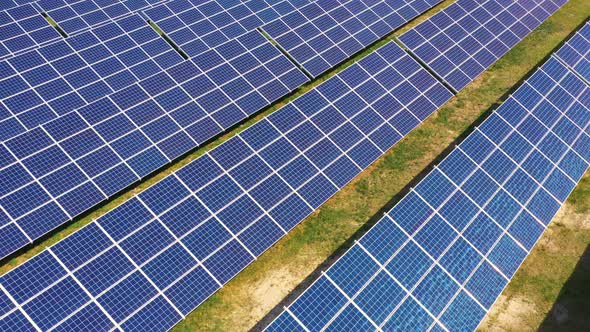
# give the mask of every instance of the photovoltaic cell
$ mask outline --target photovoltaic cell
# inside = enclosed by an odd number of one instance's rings
[[[0,10],[0,59],[6,58],[18,53],[62,38],[56,29],[49,24],[49,23],[33,5],[29,4],[26,4],[5,10]]]
[[[363,330],[420,330],[473,331],[479,324],[590,165],[590,87],[553,56],[373,227],[267,327],[267,331],[281,331],[287,326],[292,330],[316,331],[338,329],[342,322],[358,324],[362,322]]]
[[[30,242],[136,181],[284,96],[309,79],[256,30],[196,57],[178,64],[116,92],[2,143],[3,161],[0,176],[5,184],[0,193],[0,208],[12,222],[4,226],[11,230],[17,224]],[[19,247],[16,243],[8,243],[1,251],[3,257]],[[28,242],[18,235],[19,242],[21,246]]]
[[[13,57],[0,62],[0,83],[3,87],[0,92],[0,109],[6,110],[0,115],[0,138],[2,142],[89,104],[107,95],[125,88],[141,80],[154,75],[185,60],[138,15],[132,15],[68,38]]]
[[[400,36],[399,40],[415,55],[456,91],[461,90],[495,62],[562,6],[567,0],[549,0],[531,1],[527,0],[507,1],[490,0],[486,1],[466,0],[459,0],[419,25]]]
[[[381,1],[350,0],[346,1],[330,0],[318,0],[306,5],[261,27],[267,33],[309,73],[314,77],[318,76],[401,26],[441,1],[438,0],[398,1],[385,0]]]
[[[163,331],[173,326],[329,198],[453,95],[448,91],[392,41],[282,108],[187,165],[67,238],[0,278],[0,288],[15,299],[3,309],[6,313],[0,323],[12,328],[31,323],[23,313],[45,328],[65,329],[74,326],[79,329],[94,327],[104,331],[119,325],[123,330],[144,329]],[[94,312],[98,323],[81,319],[80,311]],[[347,302],[337,289],[330,289],[336,301]],[[357,326],[367,326],[356,310],[354,316]],[[377,264],[366,264],[367,271],[376,270]],[[50,302],[56,309],[51,311],[43,310]],[[416,87],[410,91],[398,89],[406,85]],[[368,92],[378,88],[382,90],[376,96]],[[364,261],[360,251],[354,261]],[[357,283],[346,286],[350,290],[358,288]],[[400,98],[409,101],[402,105]]]
[[[588,82],[590,82],[590,23],[586,23],[584,27],[579,30],[556,54],[557,58],[563,62],[575,71]]]

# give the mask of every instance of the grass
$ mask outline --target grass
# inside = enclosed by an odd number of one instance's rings
[[[557,47],[561,41],[579,26],[590,13],[590,2],[586,0],[571,0],[564,7],[475,81],[398,144],[295,229],[193,312],[182,322],[175,327],[173,331],[245,331],[252,327],[302,282],[312,280],[318,268],[327,267],[337,254],[342,252],[387,210],[438,160],[443,157],[445,149],[470,131],[472,124],[488,111],[501,103],[509,91]],[[590,229],[575,231],[556,222],[543,238],[556,243],[561,252],[551,252],[540,245],[532,253],[505,292],[510,297],[526,296],[532,298],[533,303],[549,304],[555,300],[590,239]],[[0,274],[7,271],[116,206],[250,125],[349,65],[353,59],[313,82],[304,86],[291,96],[226,134],[155,175],[39,244],[7,262],[0,269]],[[567,203],[574,208],[563,210],[561,218],[565,219],[582,214],[590,209],[590,179],[586,176]],[[453,1],[447,0],[430,13],[418,19],[355,58],[360,58]],[[529,315],[530,320],[540,324],[545,316],[540,309],[538,315]],[[498,317],[504,308],[498,306]],[[520,330],[517,326],[505,330]]]
[[[569,201],[574,207],[576,212],[582,214],[587,213],[590,209],[590,178],[586,177],[580,181],[578,186],[574,192],[570,195]]]

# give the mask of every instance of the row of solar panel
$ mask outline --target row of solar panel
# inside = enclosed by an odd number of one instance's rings
[[[0,139],[6,140],[55,118],[85,105],[115,91],[118,91],[138,81],[158,73],[182,61],[181,56],[156,33],[140,15],[131,15],[126,17],[43,47],[0,63],[0,83],[3,88],[0,92]],[[211,5],[219,7],[216,1],[209,1],[199,6],[189,7],[194,10],[208,13],[212,12]],[[187,0],[174,0],[168,5],[172,8],[183,8],[191,5]],[[188,52],[192,57],[211,49],[198,47],[198,52],[193,52],[192,44]],[[218,46],[223,42],[227,42],[231,38],[225,38],[214,46]],[[295,10],[291,7],[281,9],[286,12]],[[164,5],[154,8],[162,9]]]
[[[58,66],[58,73],[48,65],[35,68],[29,75],[34,82],[26,82],[20,77],[10,77],[4,82],[6,87],[15,87],[3,93],[3,98],[11,98],[5,101],[7,111],[2,112],[9,117],[0,121],[4,138],[8,138],[47,121],[55,117],[57,113],[63,114],[74,108],[84,105],[86,99],[95,99],[115,89],[124,87],[137,79],[122,68],[121,60],[127,65],[135,65],[138,60],[129,58],[138,55],[139,60],[143,65],[137,67],[137,71],[144,69],[142,76],[152,74],[157,67],[151,66],[152,62],[145,64],[141,61],[148,61],[149,56],[136,49],[129,50],[121,45],[126,45],[130,38],[124,35],[114,40],[107,39],[117,35],[112,32],[119,32],[116,24],[112,24],[104,29],[99,29],[96,34],[104,36],[112,47],[111,52],[120,52],[123,59],[116,59],[111,58],[107,60],[97,57],[95,52],[99,49],[104,52],[104,45],[98,45],[89,50],[85,50],[85,54],[91,54],[92,58],[77,62],[78,66],[63,69],[64,65],[55,64],[51,66]],[[223,35],[219,29],[216,34],[211,34],[210,29],[215,29],[214,25],[206,29],[201,27],[203,22],[208,23],[210,19],[202,14],[189,14],[195,12],[199,13],[204,12],[212,14],[223,12],[223,8],[216,6],[210,6],[208,2],[200,6],[193,6],[185,0],[178,0],[156,7],[150,12],[153,19],[163,25],[166,31],[172,34],[178,33],[185,35],[187,34],[173,29],[182,28],[182,32],[190,28],[205,37],[210,36]],[[325,19],[314,18],[313,14],[322,9],[320,5],[333,5],[333,3],[325,1],[325,3],[312,4],[302,7],[306,10],[293,12],[282,19],[276,20],[270,23],[267,30],[273,32],[284,48],[289,49],[298,31],[302,33],[308,38],[318,38],[316,33],[310,34],[301,32],[319,25],[325,31],[332,31],[333,40],[342,40],[344,28],[332,26],[338,24],[334,18],[326,15],[321,15]],[[378,6],[388,6],[383,1],[370,8],[357,5],[361,2],[350,2],[345,3],[349,7],[342,6],[335,9],[332,14],[335,18],[348,19],[344,22],[351,22],[351,26],[363,26],[356,17],[352,17],[348,8],[355,11],[358,17],[369,23],[374,20],[374,10],[385,14],[389,13],[388,20],[380,23],[395,27],[418,13],[408,4],[396,9],[406,17],[401,18],[396,11],[390,12]],[[151,43],[148,46],[152,57],[164,53],[166,60],[170,60],[174,51],[159,43],[155,45]],[[38,87],[37,91],[28,85],[39,83],[38,77],[40,72],[56,75],[68,75],[69,80],[59,77]],[[339,60],[328,63],[316,56],[315,58],[323,64],[309,71],[318,73],[317,68],[322,68],[319,72],[342,60],[344,53],[339,52],[340,55],[333,58]],[[42,57],[34,54],[33,59],[20,59],[21,71],[28,68],[22,66],[23,63],[29,66],[39,66],[39,61]],[[191,45],[190,50],[194,49],[197,54],[201,52],[208,46],[191,32],[190,39],[203,44],[199,46]],[[359,45],[351,35],[347,40],[347,48],[340,44],[339,49],[358,50]],[[77,54],[69,54],[65,47],[60,56],[65,57],[68,53],[70,57],[57,59],[62,63],[77,60]],[[147,27],[137,34],[148,41],[155,36],[148,36],[155,33]],[[455,16],[464,14],[453,6],[460,7],[462,3],[458,3],[446,10]],[[138,22],[129,25],[126,19],[117,25],[126,25],[133,29],[139,29]],[[421,11],[427,10],[429,4],[414,4]],[[306,13],[308,17],[315,19],[302,26],[306,18],[300,13]],[[470,2],[464,1],[462,6],[472,9],[474,5]],[[89,41],[82,44],[88,46],[96,37],[84,36]],[[96,81],[98,77],[107,79],[111,82],[110,86],[104,82]],[[385,33],[388,29],[381,24],[376,30]],[[15,75],[13,68],[7,68],[5,75]],[[227,39],[213,36],[214,44]],[[335,50],[335,48],[320,42],[326,50]],[[282,11],[287,12],[295,10],[292,6]],[[365,41],[372,41],[376,35],[371,33],[373,37],[365,39]],[[287,35],[283,36],[285,29],[292,29]],[[88,65],[98,61],[94,68]],[[108,68],[117,68],[114,74]],[[311,23],[318,20],[324,24]],[[177,42],[182,43],[182,38],[177,38]],[[439,16],[446,16],[444,10]],[[171,63],[175,63],[178,59],[172,59]],[[78,86],[80,91],[73,92]],[[305,63],[305,59],[301,59],[300,63]],[[517,8],[517,4],[509,8]],[[325,23],[327,17],[330,24]],[[354,32],[355,28],[348,29]],[[107,77],[111,74],[115,77]],[[434,21],[443,21],[439,19]],[[26,92],[22,91],[27,88]]]
[[[138,15],[131,15],[59,42],[48,45],[0,63],[0,135],[3,141],[29,130],[127,86],[182,61],[181,57]],[[429,3],[419,0],[393,8],[385,1],[378,2],[369,7],[360,0],[352,0],[339,4],[333,0],[320,0],[299,9],[294,7],[278,8],[287,15],[264,26],[304,69],[316,76],[334,66],[432,6],[440,0],[433,0]],[[174,0],[146,11],[146,15],[155,22],[190,56],[195,56],[249,31],[264,23],[260,19],[245,25],[232,18],[216,1],[209,1],[196,6],[185,0]]]
[[[29,130],[109,94],[122,89],[139,80],[155,74],[183,60],[139,15],[132,15],[0,63],[0,137],[3,141]],[[314,47],[315,56],[299,47],[290,54],[315,76],[339,63],[433,5],[425,2],[416,2],[393,9],[382,1],[369,8],[359,0],[349,1],[341,5],[328,0],[320,0],[269,24],[267,29],[276,35],[283,48],[289,49],[291,35],[304,34],[299,40]],[[190,57],[200,54],[256,27],[251,24],[244,28],[232,28],[225,34],[222,24],[242,26],[239,21],[226,17],[227,13],[217,2],[211,1],[195,6],[185,0],[174,0],[145,12],[151,19],[157,22]],[[322,10],[320,6],[337,6],[329,12],[317,17],[316,11]],[[320,54],[339,53],[328,62],[324,61]],[[279,35],[279,25],[292,30],[286,36]],[[211,20],[222,13],[226,15],[215,25],[211,24]],[[375,20],[374,10],[382,13],[383,20]],[[283,13],[293,12],[296,7],[280,8]],[[315,58],[315,65],[304,58],[310,55]],[[284,22],[293,22],[289,28]],[[355,16],[348,10],[355,10]],[[365,21],[372,25],[364,26]]]
[[[183,312],[179,308],[179,306],[175,306],[172,301],[163,294],[160,289],[160,296],[157,294],[151,296],[156,296],[155,300],[151,302],[146,306],[142,306],[140,311],[139,311],[133,316],[134,318],[133,323],[139,324],[137,325],[132,324],[130,320],[126,321],[129,327],[137,326],[141,326],[144,328],[150,325],[144,325],[150,323],[157,324],[161,324],[157,327],[164,329],[168,327],[166,324],[171,324],[170,319],[175,321],[182,317]],[[79,280],[72,278],[70,281],[68,278],[68,282],[61,283],[65,288],[61,290],[57,290],[53,289],[53,292],[49,291],[45,292],[37,298],[31,299],[27,304],[31,305],[27,307],[32,310],[36,311],[39,316],[43,319],[47,318],[48,315],[52,315],[56,313],[59,315],[64,313],[59,310],[70,310],[68,309],[63,309],[74,302],[78,303],[79,299],[74,297],[73,302],[67,301],[63,301],[59,304],[55,306],[50,306],[53,308],[57,307],[59,309],[50,313],[46,312],[43,308],[39,307],[42,306],[41,302],[49,300],[51,301],[55,300],[55,294],[64,294],[60,291],[67,291],[71,290],[73,293],[77,292],[79,293],[81,298],[85,298],[87,299],[92,296],[88,289],[82,289],[83,288],[74,289],[76,285],[80,286]],[[90,313],[94,313],[93,319],[95,317],[97,322],[106,323],[111,326],[111,324],[117,324],[117,321],[112,316],[122,317],[117,314],[109,314],[105,311],[105,307],[97,300],[93,299],[90,303],[85,306],[79,311],[75,312],[74,316],[66,323],[63,325],[65,328],[69,328],[81,326],[80,324],[85,324],[85,322],[81,322],[78,318],[86,319],[85,315]],[[224,256],[219,258],[223,249],[219,251],[214,254],[209,258],[207,260],[211,259],[211,260],[211,264],[216,264],[218,267],[228,261],[228,258],[234,258],[240,260],[239,256],[231,256],[234,254],[239,254],[240,252],[248,257],[244,252],[249,250],[247,245],[246,247],[240,246],[244,242],[238,243],[243,239],[238,240],[242,234],[241,232],[236,240],[229,240],[229,241],[225,248],[227,249]],[[142,287],[146,286],[149,290],[150,286],[157,288],[158,287],[155,282],[148,277],[146,273],[142,269],[140,273],[136,273],[133,275],[141,279],[143,276],[143,280],[137,280],[137,278],[129,278],[127,283],[118,290],[120,291],[127,286],[131,287],[136,286]],[[27,323],[27,318],[23,315],[21,311],[13,311],[17,310],[8,303],[5,310],[14,310],[5,315],[5,319],[2,321],[6,321],[8,325],[9,324],[16,324],[10,326],[22,326],[17,324]],[[206,277],[213,281],[215,280],[210,277],[215,275],[216,273],[213,274],[204,267],[207,265],[202,265],[196,268],[200,269],[200,273],[195,277],[196,279],[191,279],[192,283],[186,286],[189,287],[194,287],[195,284],[200,282],[200,278]],[[51,251],[46,251],[53,257],[57,259],[57,263],[63,268],[67,268],[63,261],[54,253],[50,250]],[[136,259],[141,260],[146,258],[138,258],[142,254],[135,255],[135,259],[124,252],[123,253],[131,264],[135,264]],[[168,197],[168,194],[163,194],[158,198],[153,200],[155,209],[158,205],[159,200],[164,197]],[[218,271],[220,277],[224,275],[230,277],[238,271],[231,271],[230,273]],[[264,238],[265,234],[257,234],[257,236],[262,236],[262,238],[258,238],[253,242],[255,243],[258,241],[270,241],[266,238]],[[100,234],[109,234],[106,236],[110,236],[111,242],[115,237],[103,229]],[[408,91],[408,86],[397,90],[400,94],[404,91]],[[203,298],[205,298],[208,296],[209,292],[213,292],[215,290],[208,290],[204,292],[208,295],[204,295]],[[220,199],[214,197],[211,201],[214,207],[215,202]],[[172,257],[177,258],[183,256],[182,254],[176,255],[172,253]],[[348,159],[353,158],[352,149],[348,155]],[[135,210],[131,211],[125,211],[133,215],[137,215]],[[169,232],[164,234],[173,234],[173,231],[169,228],[165,231]],[[219,252],[218,261],[212,260],[212,259]],[[130,296],[130,294],[118,294],[112,296]],[[359,73],[355,73],[351,76],[356,80]],[[147,281],[150,285],[141,285],[142,281]],[[170,256],[162,259],[170,262]],[[190,252],[187,248],[182,248],[184,249],[183,253]],[[140,200],[141,205],[145,205],[147,203],[142,200]],[[231,181],[230,175],[226,174],[221,177],[228,177]],[[189,307],[193,307],[197,304],[193,303],[188,305]],[[180,292],[185,292],[188,290],[184,287]],[[181,300],[180,303],[186,304],[185,300]],[[255,203],[260,206],[261,202],[256,201]],[[79,250],[72,250],[77,253],[82,252]],[[378,142],[378,140],[376,140],[372,137],[370,137],[373,141]],[[154,317],[153,314],[160,314],[160,316]],[[158,225],[163,225],[165,224],[159,221]],[[217,285],[213,284],[213,288],[217,289]],[[220,268],[222,269],[226,268],[226,264]],[[33,305],[34,300],[37,299],[37,303]],[[402,94],[397,98],[403,99]],[[234,251],[233,254],[226,252],[228,251]],[[315,162],[308,157],[306,159],[310,159],[313,164]],[[81,245],[85,248],[89,248],[89,246]],[[115,285],[111,290],[118,288]],[[304,195],[298,193],[298,198],[302,196],[299,195]],[[229,229],[224,227],[225,230],[229,232]],[[206,288],[206,283],[201,284]],[[105,297],[105,301],[109,301],[107,297]],[[200,196],[196,195],[193,195],[195,198]],[[415,103],[416,106],[422,103]],[[273,221],[271,217],[269,216],[270,221]],[[313,182],[310,179],[308,183]],[[218,191],[215,191],[215,194],[218,194]],[[252,259],[250,258],[245,260],[247,261]],[[197,271],[193,269],[188,271]],[[314,125],[319,128],[318,124]],[[136,243],[141,242],[139,239]],[[221,163],[217,160],[217,164]],[[82,290],[82,294],[78,292]],[[130,292],[135,294],[138,292]],[[358,124],[355,124],[358,129]],[[117,247],[120,248],[120,247],[117,243]],[[395,123],[393,120],[391,124]],[[366,138],[363,142],[368,140]],[[242,262],[242,264],[248,264],[243,262]],[[128,281],[131,279],[136,279],[134,280]],[[79,263],[72,263],[74,264],[80,264]],[[193,291],[192,288],[189,292]],[[400,74],[402,72],[400,68]],[[293,195],[288,197],[294,197]],[[288,217],[292,217],[290,214]],[[219,222],[219,219],[215,220]],[[266,248],[264,245],[262,248]],[[239,265],[241,263],[235,263]],[[71,288],[72,284],[74,288]],[[73,325],[67,325],[71,323]],[[216,218],[220,218],[219,216]],[[301,204],[298,205],[302,206]],[[253,227],[254,225],[250,226]],[[131,238],[132,236],[128,237]],[[308,103],[305,104],[308,105]],[[266,221],[269,222],[269,220]],[[232,245],[229,244],[232,243]],[[43,277],[40,278],[43,279]],[[72,283],[75,282],[75,284]]]
[[[0,178],[4,185],[0,190],[1,224],[0,232],[12,240],[2,244],[1,257],[45,234],[52,229],[102,201],[129,185],[251,115],[309,80],[259,32],[253,31],[190,60],[182,62],[156,75],[138,82],[126,88],[5,142],[2,146]]]
[[[171,175],[14,270],[0,278],[1,290],[15,302],[0,300],[0,330],[30,328],[33,324],[43,330],[55,327],[59,330],[96,328],[104,331],[118,326],[125,330],[166,330],[185,316],[381,155],[450,98],[452,94],[395,43],[391,42]]]
[[[400,41],[414,54],[435,73],[455,90],[459,91],[472,81],[563,5],[568,0],[540,0],[536,1],[524,0],[489,0],[485,1],[465,0],[459,0],[399,37]]]
[[[111,22],[116,19],[156,7],[161,9],[168,0],[84,0],[62,1],[49,0],[27,1],[11,1],[4,1],[0,6],[0,59],[54,41],[62,39],[59,33],[44,16],[49,17],[65,33],[71,35]],[[233,21],[239,19],[250,22],[250,29],[243,30],[241,34],[277,17],[294,10],[294,6],[300,6],[308,3],[308,0],[287,1],[289,0],[269,1],[251,0],[238,2],[234,1],[219,0],[206,2],[193,0],[173,0],[169,7],[177,9],[190,6],[194,9],[189,16],[199,15],[209,16],[213,19]],[[183,19],[189,17],[184,14]]]
[[[139,15],[132,15],[72,37],[64,41],[4,61],[2,101],[13,114],[0,122],[7,140],[1,147],[0,177],[8,184],[0,193],[0,231],[13,237],[0,252],[3,257],[83,212],[139,179],[257,111],[307,81],[306,77],[265,40],[256,30],[238,38],[242,42],[227,42],[215,48],[185,61],[147,25]],[[35,221],[42,216],[45,221],[42,226]]]
[[[5,99],[0,126],[3,139],[7,139],[54,118],[58,114],[64,114],[104,95],[125,87],[137,80],[137,76],[144,77],[152,74],[159,69],[146,62],[157,56],[164,58],[160,53],[165,53],[165,61],[172,60],[168,66],[175,64],[179,59],[169,59],[174,50],[159,43],[155,45],[155,32],[143,24],[140,16],[132,16],[71,39],[66,43],[52,44],[41,50],[42,55],[51,52],[51,57],[38,55],[36,50],[13,61],[17,64],[3,63],[2,83],[7,89],[0,94],[0,99]],[[203,28],[201,24],[209,22],[210,17],[202,15],[188,15],[189,12],[216,14],[208,2],[199,6],[192,6],[187,2],[179,0],[164,4],[146,13],[161,25],[181,46],[185,40],[192,40],[187,50],[192,55],[200,54],[207,49],[231,38],[223,35],[223,30],[219,30],[214,26]],[[389,24],[394,27],[383,27],[379,29],[381,36],[419,13],[408,5],[404,5],[401,12],[407,17],[396,19]],[[337,42],[356,44],[347,48],[350,55],[362,48],[361,44],[356,43],[352,35],[344,41],[340,30],[328,27]],[[348,17],[353,32],[363,25],[342,5],[336,9],[339,14],[337,18]],[[175,31],[179,26],[185,31],[190,28],[198,32],[198,36],[193,32],[185,39],[175,37],[177,32],[186,36],[186,33]],[[364,45],[375,40],[376,35],[367,30]],[[338,57],[339,61],[322,64],[322,72],[345,58]],[[366,15],[373,13],[372,9],[361,7],[360,15]],[[136,66],[134,70],[143,72],[133,75],[128,72],[130,66]],[[346,3],[347,6],[363,4],[359,1]],[[41,74],[48,75],[49,82],[40,79]],[[27,72],[25,79],[18,77],[18,73]],[[429,9],[428,5],[424,3],[419,11]],[[231,29],[236,33],[243,33],[245,29]],[[202,42],[200,37],[207,41],[209,37],[214,40],[206,43]],[[105,59],[102,53],[114,55]],[[292,8],[282,9],[286,12],[296,10]],[[399,14],[391,12],[389,18]],[[175,12],[167,11],[168,7],[173,8]],[[185,18],[187,16],[198,21],[192,21]],[[373,16],[369,16],[365,21],[370,21]],[[178,23],[179,17],[183,18],[182,23]],[[290,16],[285,20],[293,21]],[[331,25],[337,24],[333,19]],[[142,50],[137,49],[145,44]],[[304,8],[318,5],[312,4]],[[76,65],[69,65],[72,61]]]
[[[141,79],[146,78],[182,61],[182,58],[137,15],[133,15],[55,44],[50,45],[6,61],[1,64],[2,72],[0,83],[3,89],[0,94],[3,111],[0,115],[0,137],[5,140],[87,104],[115,91],[120,90]]]
[[[427,176],[271,324],[266,331],[400,330],[474,331],[590,165],[590,87],[573,72],[555,58],[551,58]],[[570,43],[565,48],[577,48]]]

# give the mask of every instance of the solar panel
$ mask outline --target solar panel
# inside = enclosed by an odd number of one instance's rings
[[[139,80],[181,61],[181,57],[158,36],[152,29],[148,27],[139,15],[131,15],[66,39],[66,42],[48,45],[38,52],[33,51],[7,63],[0,63],[3,72],[0,81],[7,84],[7,88],[0,96],[0,141],[4,141],[85,105],[108,94],[122,89]],[[252,24],[245,12],[250,7],[258,13],[250,12],[261,25],[264,20],[292,10],[292,5],[281,0],[267,8],[267,4],[255,6],[249,3],[232,6],[233,2],[224,2],[220,4],[230,8],[223,13],[231,13],[247,24]],[[174,1],[169,7],[179,11],[179,17],[184,17],[188,14],[180,12],[180,6],[188,1]],[[214,2],[208,2],[203,5],[202,11],[214,16],[209,4]],[[39,73],[45,73],[49,79],[40,79]],[[53,3],[53,7],[66,6]],[[140,51],[133,46],[143,46]],[[20,77],[19,73],[25,73],[24,77]],[[136,4],[133,8],[142,7]],[[75,3],[70,6],[80,6]]]
[[[0,324],[9,329],[35,324],[41,329],[87,329],[91,326],[103,330],[111,329],[165,331],[178,322],[370,164],[453,95],[395,44],[391,42],[277,111],[162,180],[156,184],[0,278],[0,288],[11,301],[4,300]]]
[[[263,24],[268,17],[273,17],[294,10],[294,4],[288,1],[280,1],[275,4],[270,4],[265,1],[256,0],[241,2],[227,1],[174,0],[144,11],[145,15],[159,27],[177,45],[190,56],[195,56],[232,39],[248,31],[252,31]],[[307,0],[299,0],[303,3],[307,3]]]
[[[5,141],[29,130],[89,104],[107,95],[125,88],[177,64],[185,60],[138,15],[132,15],[99,27],[11,58],[0,62],[0,110],[0,141]]]
[[[421,330],[474,331],[587,169],[590,161],[590,88],[557,60],[551,58],[354,245],[297,299],[268,327],[267,331],[301,331],[338,330],[342,325],[354,330]]]
[[[258,32],[254,31],[182,63],[149,77],[7,141],[1,145],[0,179],[5,183],[0,190],[0,206],[5,224],[0,231],[23,233],[10,243],[2,243],[0,256],[4,256],[78,215],[143,177],[272,103],[307,81],[307,77]]]
[[[1,11],[0,12],[0,60],[31,48],[37,47],[46,43],[63,38],[56,29],[51,26],[48,22],[33,5],[27,4]]]
[[[60,28],[68,34],[74,34],[79,32],[111,21],[117,18],[123,17],[160,3],[166,0],[73,0],[67,1],[45,0],[38,0],[36,3],[43,11],[57,23]]]
[[[557,58],[573,69],[576,73],[586,80],[586,82],[590,82],[590,23],[586,23],[584,27],[577,31],[575,35],[569,40],[565,44],[556,54]]]
[[[414,54],[434,72],[456,91],[460,90],[472,81],[563,5],[568,0],[541,0],[537,1],[523,0],[510,1],[506,0],[490,0],[486,1],[466,0],[459,0],[419,25],[400,36],[399,40]]]
[[[437,0],[397,1],[386,0],[378,1],[352,0],[345,1],[331,0],[317,0],[271,22],[262,27],[280,46],[312,76],[316,77],[393,31],[441,1]]]

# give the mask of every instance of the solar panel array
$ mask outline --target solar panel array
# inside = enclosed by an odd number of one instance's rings
[[[244,1],[229,1],[174,0],[144,11],[145,15],[169,36],[174,43],[190,56],[197,55],[248,31],[252,31],[263,24],[268,20],[292,12],[296,6],[306,4],[309,0],[301,0],[293,2],[284,0],[273,2],[256,0]]]
[[[466,0],[459,0],[448,7],[399,37],[400,41],[427,66],[456,91],[460,90],[472,81],[563,5],[568,0],[490,0],[486,1]]]
[[[0,31],[0,57],[11,57],[0,64],[0,183],[0,234],[0,259],[10,254],[266,106],[308,81],[307,77],[256,29],[262,27],[307,71],[315,77],[435,5],[441,0],[319,0],[211,1],[189,0],[13,0],[0,3]],[[442,105],[453,95],[393,41],[350,67],[62,241],[0,278],[0,330],[88,330],[168,330]],[[559,7],[548,0],[511,5],[505,0],[472,2],[459,0],[458,8],[480,7],[509,31],[513,20],[527,24],[535,16],[537,25]],[[587,165],[587,158],[568,151],[582,160],[550,160],[565,178],[552,181],[555,188],[567,179],[575,184],[574,172]],[[158,25],[190,58],[186,61],[135,12],[140,12]],[[346,326],[369,318],[356,303],[358,311],[346,316]],[[39,12],[44,11],[71,37],[63,39]],[[414,193],[445,222],[449,223],[418,188]],[[506,227],[505,236],[522,246],[521,234]],[[502,277],[509,274],[491,258],[484,258]],[[579,86],[569,78],[558,77],[571,93]],[[584,89],[575,115],[587,122],[578,110],[588,105]],[[559,133],[555,124],[542,123],[558,135],[572,129],[566,122]],[[546,184],[546,199],[563,199]],[[431,314],[410,289],[403,291]],[[506,195],[524,206],[519,196],[506,188]],[[479,23],[456,18],[465,29]],[[437,262],[437,268],[456,282],[454,275]],[[486,207],[465,191],[465,197],[478,207]],[[481,306],[481,301],[463,286],[462,290]],[[402,234],[413,237],[407,230],[395,219]],[[554,101],[547,90],[547,101],[563,102],[563,95]],[[542,220],[527,206],[531,219]],[[492,177],[482,163],[480,172]],[[475,252],[486,257],[474,241]],[[472,17],[483,20],[482,11]],[[458,14],[447,8],[448,17]],[[442,318],[433,317],[442,328]],[[553,120],[563,123],[564,115]],[[547,180],[534,178],[539,184]]]
[[[77,35],[10,58],[0,62],[0,141],[4,141],[91,103],[107,95],[120,90],[178,64],[185,60],[160,35],[149,26],[141,16],[134,14]]]
[[[312,76],[316,77],[388,34],[440,2],[442,0],[383,0],[377,1],[355,0],[340,1],[336,0],[317,0],[271,22],[262,27],[280,46]]]
[[[475,329],[517,270],[589,166],[590,160],[590,87],[556,59],[552,57],[393,208],[345,254],[318,279],[268,327],[267,331],[398,330],[427,330],[470,331]]]
[[[1,243],[0,257],[3,257],[83,212],[148,174],[272,103],[307,81],[307,77],[256,30],[182,63],[149,77],[7,141],[0,145],[0,180],[4,184],[0,190],[1,235],[11,240]]]
[[[391,42],[166,178],[0,278],[0,330],[21,330],[33,328],[63,330],[111,329],[163,331],[173,326],[240,271],[450,98],[452,94],[395,43]]]
[[[192,41],[207,41],[202,46],[184,45],[194,56],[187,62],[137,14],[131,14],[91,28],[77,34],[0,62],[0,155],[0,178],[8,182],[0,192],[0,232],[13,238],[0,246],[0,257],[4,257],[106,199],[132,183],[292,91],[309,79],[253,28],[296,10],[308,2],[229,2],[174,0],[145,11],[180,43],[172,28],[185,27],[180,33],[185,35],[190,27]],[[388,24],[398,24],[433,6],[421,0],[403,5],[390,15],[385,14],[394,5],[383,2],[369,6],[361,2],[345,2],[346,10],[357,14],[356,23],[368,22],[377,11],[383,18],[382,25],[370,27],[376,32]],[[40,4],[47,12],[76,8],[76,14],[93,13],[97,1],[46,2]],[[130,2],[109,1],[101,7],[103,11],[112,8],[144,8],[141,1],[132,6]],[[352,29],[355,24],[349,20],[343,24]],[[236,35],[249,30],[246,34],[235,40]],[[45,219],[41,225],[37,218]]]
[[[0,59],[8,57],[28,49],[36,47],[61,38],[61,36],[55,28],[51,26],[48,22],[33,5],[27,4],[9,9],[0,11]]]
[[[590,83],[590,23],[586,23],[570,40],[569,39],[561,49],[556,52],[557,57],[581,76],[588,83]]]
[[[0,83],[7,87],[5,91],[0,91],[0,140],[6,140],[75,109],[79,108],[97,99],[157,73],[182,61],[181,56],[158,35],[139,14],[130,14],[122,18],[110,21],[102,25],[54,43],[11,60],[0,64]],[[272,8],[274,14],[290,10],[291,7],[285,7],[282,0]],[[190,3],[186,0],[174,0],[169,6],[177,9]],[[82,6],[79,2],[73,3],[51,2],[53,7]],[[197,53],[193,47],[188,49],[190,55],[200,54],[211,48],[200,48]],[[217,41],[215,46],[227,42],[230,38]],[[50,82],[45,82],[39,77],[44,73]],[[232,10],[240,10],[245,5],[235,5]],[[143,8],[137,4],[133,6],[127,3],[129,8]],[[264,11],[261,16],[276,17]],[[119,3],[118,0],[113,2],[109,1],[110,6]],[[261,11],[264,6],[253,7]],[[216,4],[210,1],[205,4]],[[246,30],[240,30],[241,35]],[[22,72],[25,77],[19,77]],[[238,36],[234,34],[231,39]]]
[[[139,14],[131,14],[123,18],[115,20],[63,40],[52,43],[41,48],[0,63],[0,82],[5,88],[0,93],[0,140],[4,141],[29,130],[147,77],[176,64],[183,59],[153,31]],[[202,3],[185,0],[174,0],[145,11],[146,15],[161,25],[174,41],[184,47],[188,54],[194,56],[230,40],[267,22],[292,12],[307,2],[303,0],[295,3],[280,1],[271,5],[267,2],[241,3],[209,1]],[[382,19],[355,34],[365,41],[355,46],[350,45],[355,36],[341,42],[348,45],[346,55],[338,57],[339,62],[382,35],[431,7],[438,1],[430,0],[433,4],[420,0],[408,4],[396,5],[380,2],[369,7],[361,2],[340,4],[323,1],[322,5],[338,5],[331,19],[343,19],[342,25],[352,32],[358,30],[365,22],[370,23],[376,13],[380,13]],[[54,2],[44,4],[47,10],[54,8],[71,7],[89,10],[95,6],[84,6],[79,1],[74,3]],[[336,41],[343,28],[333,27],[327,34]],[[109,3],[117,8],[124,5],[115,0]],[[131,8],[144,8],[139,5],[126,5]],[[320,18],[315,18],[314,22],[325,22]],[[350,12],[356,12],[355,17],[349,17]],[[331,66],[338,62],[331,62]]]

